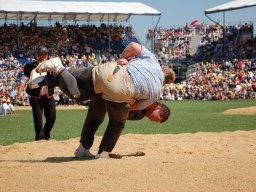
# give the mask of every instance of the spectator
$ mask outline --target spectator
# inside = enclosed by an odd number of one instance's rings
[[[2,103],[3,102],[1,106],[0,115],[4,115],[4,116],[10,113],[10,109],[6,101],[6,99],[2,99]]]
[[[13,115],[17,114],[15,112],[14,106],[11,104],[10,99],[7,99],[7,104],[9,108],[9,114]]]

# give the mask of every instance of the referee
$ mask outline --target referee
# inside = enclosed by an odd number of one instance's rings
[[[30,89],[27,85],[26,91],[29,96],[29,101],[32,108],[33,119],[34,123],[35,136],[35,140],[49,140],[50,136],[50,133],[54,125],[56,117],[56,111],[55,102],[53,96],[54,92],[54,88],[48,87],[49,86],[44,86],[34,89]],[[18,90],[17,97],[19,100],[22,90],[23,92],[24,88],[28,81],[30,76],[30,73],[38,64],[39,63],[48,59],[48,49],[45,47],[41,47],[39,48],[37,56],[38,60],[36,60],[31,63],[26,64],[24,67],[24,75],[22,76]],[[43,124],[43,113],[45,117],[45,123],[43,127]]]

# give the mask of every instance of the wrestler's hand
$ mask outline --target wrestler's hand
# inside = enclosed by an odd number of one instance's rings
[[[118,64],[120,65],[124,65],[128,64],[128,60],[123,58],[122,58],[118,60]]]

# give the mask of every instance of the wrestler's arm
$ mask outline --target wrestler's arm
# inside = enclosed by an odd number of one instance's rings
[[[142,49],[142,46],[140,44],[133,42],[129,44],[128,45],[124,50],[122,53],[121,58],[120,60],[119,58],[118,64],[123,65],[124,65],[128,64],[128,60],[131,58],[139,55]]]
[[[137,56],[139,55],[142,49],[142,46],[140,44],[133,42],[131,43],[129,43],[127,47],[126,47],[122,53],[121,58],[123,58],[128,59],[132,57]]]
[[[147,107],[142,108],[138,106],[138,102],[141,100],[137,101],[132,104],[130,104],[130,111],[135,111],[142,110],[154,107],[155,108],[158,104],[159,103],[155,102],[149,105],[146,105]]]
[[[130,111],[129,113],[129,115],[127,119],[128,120],[140,120],[144,118],[146,113],[146,110],[138,110],[134,111]]]

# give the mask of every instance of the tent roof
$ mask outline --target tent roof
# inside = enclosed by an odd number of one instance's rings
[[[93,2],[71,1],[49,1],[11,0],[0,0],[0,19],[15,20],[18,18],[21,20],[30,20],[34,19],[41,20],[56,20],[79,21],[84,21],[89,22],[94,21],[126,22],[130,17],[132,15],[161,15],[161,13],[155,9],[151,7],[141,3],[137,2]]]
[[[233,1],[223,4],[220,5],[206,10],[205,13],[205,14],[209,14],[214,13],[227,11],[239,9],[246,8],[254,6],[256,6],[256,0],[233,0]]]

